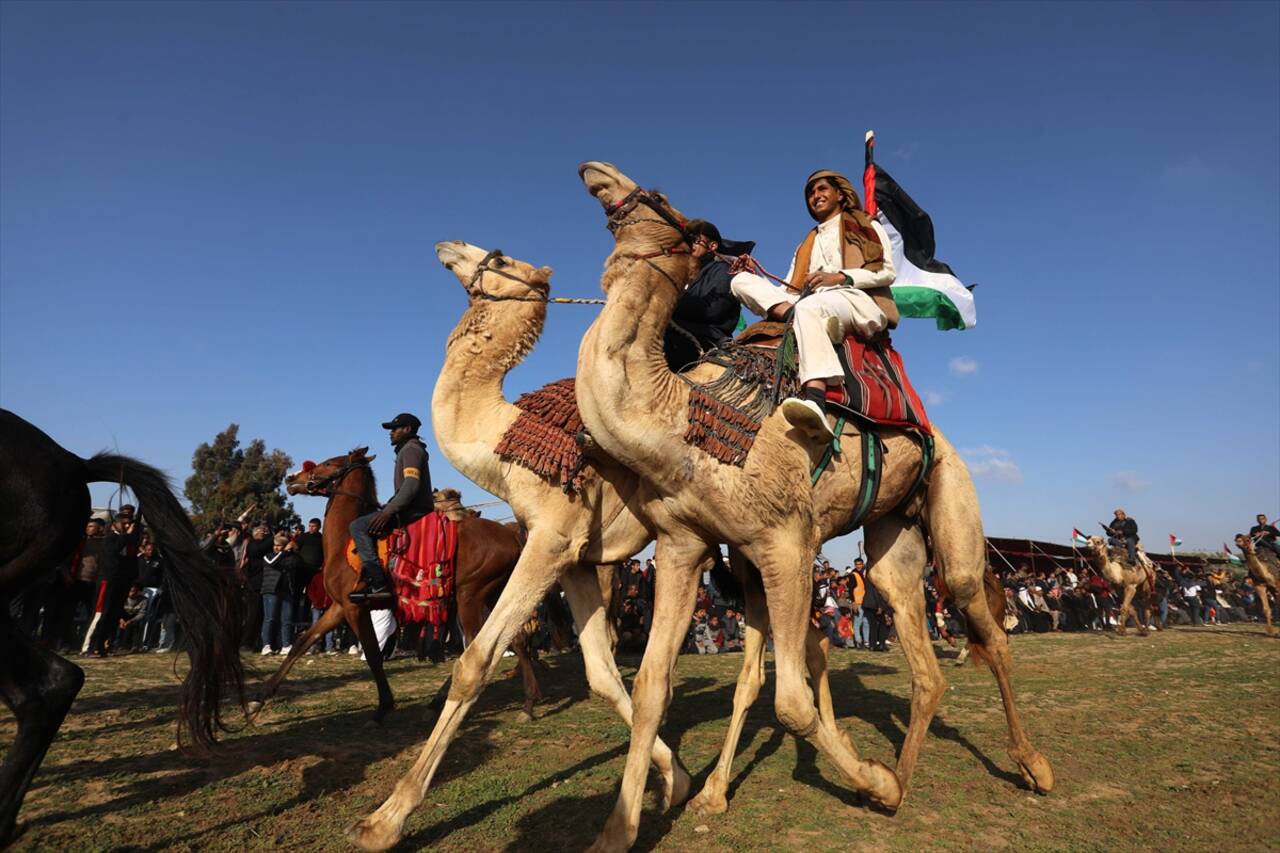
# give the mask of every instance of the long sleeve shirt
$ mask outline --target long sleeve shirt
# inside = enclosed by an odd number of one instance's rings
[[[384,511],[398,513],[403,524],[423,516],[432,511],[434,506],[428,463],[428,454],[421,440],[415,436],[407,440],[398,448],[395,471],[395,494],[385,506]]]
[[[854,289],[870,289],[890,286],[897,277],[891,255],[889,237],[881,225],[873,219],[871,225],[884,250],[884,262],[880,271],[876,272],[860,268],[844,269],[844,242],[841,230],[842,216],[833,216],[819,225],[809,263],[809,268],[805,273],[822,272],[842,272],[851,282]],[[796,257],[794,255],[785,280],[791,281],[795,271]]]

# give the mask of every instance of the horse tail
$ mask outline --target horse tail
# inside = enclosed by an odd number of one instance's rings
[[[241,619],[234,576],[216,567],[199,546],[191,520],[172,492],[167,476],[154,467],[122,455],[100,453],[85,461],[86,482],[118,482],[129,488],[138,499],[139,508],[172,569],[166,575],[167,592],[172,595],[174,609],[184,629],[184,644],[191,664],[180,687],[178,742],[186,749],[185,734],[196,752],[205,752],[216,740],[217,729],[229,730],[221,716],[221,702],[231,697],[244,709],[244,676],[238,649]]]

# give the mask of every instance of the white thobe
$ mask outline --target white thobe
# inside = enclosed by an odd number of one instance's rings
[[[823,380],[832,385],[843,384],[843,371],[827,330],[828,317],[838,321],[840,339],[851,333],[868,340],[886,328],[888,319],[865,289],[890,286],[896,277],[889,250],[890,240],[883,228],[873,220],[871,224],[885,250],[883,267],[877,273],[861,268],[843,270],[843,236],[840,232],[841,218],[838,214],[819,224],[806,273],[821,272],[843,273],[852,283],[821,288],[797,303],[799,294],[753,273],[738,273],[731,281],[732,292],[746,308],[764,317],[773,306],[786,302],[796,305],[793,321],[799,356],[799,380],[803,383],[813,380]],[[795,271],[796,259],[794,255],[785,280],[790,281]]]

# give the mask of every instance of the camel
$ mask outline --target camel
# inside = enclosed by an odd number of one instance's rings
[[[1083,550],[1091,566],[1103,577],[1122,600],[1119,611],[1116,633],[1123,637],[1126,633],[1127,618],[1132,615],[1137,623],[1139,636],[1148,636],[1149,607],[1149,600],[1155,589],[1155,569],[1139,545],[1139,561],[1136,567],[1111,555],[1104,539],[1099,536],[1090,536]],[[1140,598],[1141,613],[1132,604],[1139,586],[1146,586],[1146,594]]]
[[[648,504],[658,536],[656,558],[660,566],[649,644],[634,683],[632,739],[618,801],[592,850],[625,850],[636,840],[648,753],[671,695],[671,673],[691,615],[699,565],[710,541],[726,543],[756,568],[773,628],[777,677],[775,708],[781,723],[830,758],[853,786],[884,808],[896,808],[903,798],[904,782],[879,761],[862,760],[825,707],[820,714],[804,684],[812,559],[821,540],[850,531],[862,470],[860,454],[835,454],[816,502],[809,477],[823,450],[791,427],[777,411],[765,419],[741,468],[721,463],[683,442],[690,389],[664,362],[662,340],[678,295],[695,272],[681,228],[685,219],[662,195],[645,192],[612,164],[589,161],[578,168],[588,192],[603,204],[616,243],[601,280],[607,303],[581,342],[576,393],[583,422],[602,451],[637,473],[660,497]],[[1046,792],[1054,786],[1050,765],[1023,734],[1010,685],[1008,640],[988,600],[984,582],[985,543],[975,489],[958,454],[940,433],[936,436],[937,461],[919,501],[899,507],[919,477],[923,458],[916,439],[901,431],[884,430],[886,470],[864,531],[874,582],[892,605],[913,678],[912,715],[897,772],[908,781],[921,742],[945,688],[924,622],[922,579],[926,559],[925,528],[931,537],[940,575],[970,624],[973,653],[990,661],[1001,691],[1010,730],[1010,752],[1030,786]],[[749,705],[759,686],[743,669],[728,739],[736,744],[739,706]],[[763,642],[753,629],[747,642]],[[748,661],[761,652],[748,648]]]
[[[573,495],[533,470],[501,459],[495,450],[520,411],[503,396],[502,379],[534,346],[544,325],[551,270],[455,240],[435,246],[441,263],[455,274],[468,293],[469,305],[447,342],[445,361],[432,397],[432,421],[439,448],[452,465],[480,487],[506,500],[527,531],[527,542],[511,577],[481,630],[455,664],[447,699],[418,760],[379,809],[347,830],[349,840],[366,850],[385,850],[400,839],[407,816],[421,803],[444,753],[516,634],[543,595],[559,580],[578,629],[588,682],[593,692],[606,700],[629,726],[632,720],[631,700],[612,657],[616,638],[606,614],[606,598],[611,594],[612,570],[603,566],[630,558],[655,538],[643,506],[655,498],[633,473],[607,459],[590,460],[585,467],[582,492]],[[650,753],[661,778],[660,806],[663,811],[688,799],[690,778],[667,745],[655,739]]]
[[[1265,558],[1257,552],[1256,546],[1251,537],[1245,534],[1237,534],[1234,540],[1243,553],[1250,583],[1254,586],[1260,602],[1266,622],[1266,632],[1268,636],[1278,636],[1280,633],[1273,623],[1271,607],[1268,598],[1268,590],[1280,601],[1280,566],[1275,558]]]

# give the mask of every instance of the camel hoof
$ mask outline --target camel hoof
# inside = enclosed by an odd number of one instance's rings
[[[246,716],[250,722],[255,721],[257,716],[264,707],[264,703],[260,701],[255,700],[247,703],[245,707]]]
[[[685,802],[691,791],[692,781],[687,772],[673,756],[673,768],[670,780],[664,773],[662,777],[662,790],[659,797],[659,812],[665,815],[673,806],[678,806]]]
[[[710,781],[703,789],[689,804],[689,809],[695,813],[702,816],[717,815],[725,813],[728,807],[727,800],[723,791],[712,787]]]
[[[876,759],[867,759],[866,764],[867,774],[870,778],[870,785],[864,792],[873,804],[890,811],[896,811],[904,800],[905,792],[902,784],[896,773],[886,765]]]
[[[1024,779],[1030,788],[1037,793],[1042,795],[1050,793],[1055,786],[1055,778],[1050,764],[1046,758],[1038,752],[1034,752],[1031,756],[1024,761],[1011,752],[1011,756],[1017,764]]]
[[[371,817],[368,817],[347,828],[344,834],[350,843],[366,851],[381,851],[389,849],[400,841],[400,834],[389,829]]]
[[[518,715],[518,722],[522,724],[526,724],[534,722],[535,718],[532,713],[526,710],[521,710]]]

